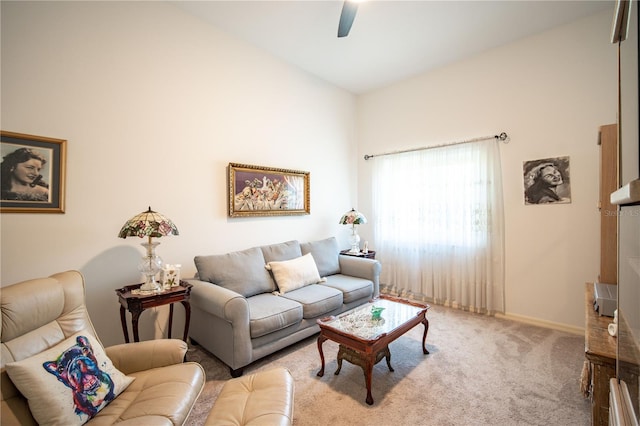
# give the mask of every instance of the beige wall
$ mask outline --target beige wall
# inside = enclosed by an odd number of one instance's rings
[[[88,308],[105,344],[123,342],[115,288],[141,281],[136,266],[143,251],[138,238],[119,239],[116,235],[126,220],[149,206],[173,219],[181,236],[162,238],[158,252],[167,263],[182,263],[184,276],[194,275],[193,257],[293,239],[304,241],[335,235],[347,242],[348,229],[337,224],[340,215],[355,203],[355,96],[285,64],[201,22],[164,2],[2,2],[2,130],[68,139],[66,214],[1,214],[2,285],[70,269],[82,270],[87,280]],[[311,215],[270,218],[227,218],[226,165],[233,162],[311,171]],[[141,322],[142,339],[153,335],[152,323],[164,324],[164,311],[144,313]]]
[[[364,212],[371,212],[370,181],[371,162],[363,161],[362,155],[396,150],[507,132],[511,138],[510,144],[501,145],[506,226],[506,310],[508,315],[527,320],[532,319],[575,330],[584,327],[584,282],[597,279],[599,264],[598,168],[597,132],[599,125],[616,122],[616,49],[609,41],[612,11],[602,13],[511,44],[360,97],[358,101],[359,173],[359,207]],[[572,198],[571,204],[525,206],[523,196],[522,161],[569,155]],[[372,229],[363,225],[361,232],[363,238],[371,238]]]
[[[2,130],[68,139],[67,213],[61,215],[3,214],[1,220],[2,285],[67,269],[80,269],[86,276],[89,311],[105,344],[122,342],[115,288],[141,280],[135,268],[142,251],[138,239],[119,240],[116,235],[125,220],[150,206],[174,220],[182,235],[160,239],[159,253],[167,263],[183,263],[185,276],[194,273],[193,257],[292,239],[306,240],[336,235],[345,242],[348,231],[335,222],[353,204],[366,214],[370,212],[369,166],[362,158],[363,154],[460,139],[504,131],[510,134],[512,143],[502,146],[507,235],[507,314],[577,329],[583,326],[583,283],[598,275],[597,167],[598,163],[597,127],[615,121],[615,51],[607,41],[611,16],[604,13],[483,54],[359,98],[316,79],[189,16],[165,3],[2,2]],[[230,220],[226,215],[226,170],[229,161],[311,171],[311,216]],[[570,155],[573,202],[569,205],[523,206],[521,169],[522,161],[560,155]],[[141,320],[143,340],[155,334],[150,322],[163,328],[166,310],[145,313]],[[364,240],[371,237],[371,226],[359,227]]]

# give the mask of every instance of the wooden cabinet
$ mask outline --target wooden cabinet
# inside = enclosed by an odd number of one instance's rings
[[[605,426],[609,424],[609,379],[616,376],[616,338],[609,335],[608,327],[614,318],[599,315],[594,308],[594,283],[587,283],[585,290],[585,364],[587,377],[583,377],[583,389],[591,398],[592,425]],[[616,123],[599,127],[598,144],[600,148],[599,181],[600,185],[598,208],[600,212],[600,227],[601,233],[599,282],[611,284],[617,284],[618,280],[617,271],[618,253],[617,249],[618,229],[617,207],[610,203],[610,194],[619,188],[618,158],[618,135]]]
[[[616,376],[616,338],[608,334],[608,325],[612,322],[613,318],[599,315],[594,309],[593,305],[594,297],[594,283],[587,283],[585,293],[585,311],[586,316],[585,339],[585,356],[588,366],[589,374],[587,387],[591,401],[592,425],[604,426],[608,425],[609,407],[609,379]]]
[[[617,124],[600,126],[598,142],[600,146],[600,191],[598,207],[600,211],[601,219],[600,272],[598,279],[600,283],[617,284],[618,280],[617,273],[617,238],[618,226],[617,207],[610,203],[610,194],[619,188],[618,157],[618,149]]]
[[[609,379],[616,376],[616,338],[609,335],[608,327],[614,318],[599,315],[593,307],[594,297],[594,283],[587,283],[585,290],[585,351],[586,365],[588,369],[588,383],[582,383],[591,398],[592,425],[605,426],[609,424]],[[619,188],[618,158],[618,135],[616,124],[600,126],[598,143],[600,147],[599,182],[599,202],[601,239],[600,248],[600,270],[598,278],[599,283],[617,284],[618,280],[617,266],[618,258],[617,244],[618,234],[618,225],[617,206],[610,204],[610,194]]]

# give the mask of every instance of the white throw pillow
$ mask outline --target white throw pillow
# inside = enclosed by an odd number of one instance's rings
[[[106,355],[99,341],[89,332],[84,331],[75,334],[49,349],[24,360],[6,364],[6,370],[11,380],[22,394],[27,398],[31,413],[39,425],[82,425],[89,420],[125,389],[135,379],[125,375],[114,367],[111,361]]]
[[[316,264],[310,253],[303,256],[290,260],[284,261],[273,261],[265,265],[266,269],[271,270],[279,290],[279,294],[283,294],[301,288],[307,285],[320,282],[321,280]]]

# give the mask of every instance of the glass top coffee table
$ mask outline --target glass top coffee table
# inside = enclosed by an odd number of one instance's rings
[[[325,340],[331,340],[339,344],[338,361],[338,367],[335,374],[339,374],[343,359],[362,368],[365,376],[367,391],[366,403],[370,405],[374,404],[371,392],[372,371],[375,364],[385,358],[390,371],[394,371],[390,363],[389,344],[420,323],[425,325],[422,341],[422,348],[424,355],[429,353],[425,345],[429,324],[425,314],[431,306],[390,296],[383,295],[373,301],[336,316],[329,317],[317,320],[320,328],[320,333],[317,343],[322,365],[317,375],[321,378],[324,374],[325,362],[322,346]],[[373,319],[371,310],[373,306],[384,308],[379,319]]]

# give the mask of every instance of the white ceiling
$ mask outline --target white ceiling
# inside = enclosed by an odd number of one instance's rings
[[[269,52],[277,57],[348,91],[360,94],[510,42],[604,10],[610,10],[613,18],[614,1],[575,0],[571,1],[548,0],[544,1],[403,1],[397,0],[361,2],[349,36],[337,39],[337,29],[343,1],[174,1],[177,6],[229,33]]]

